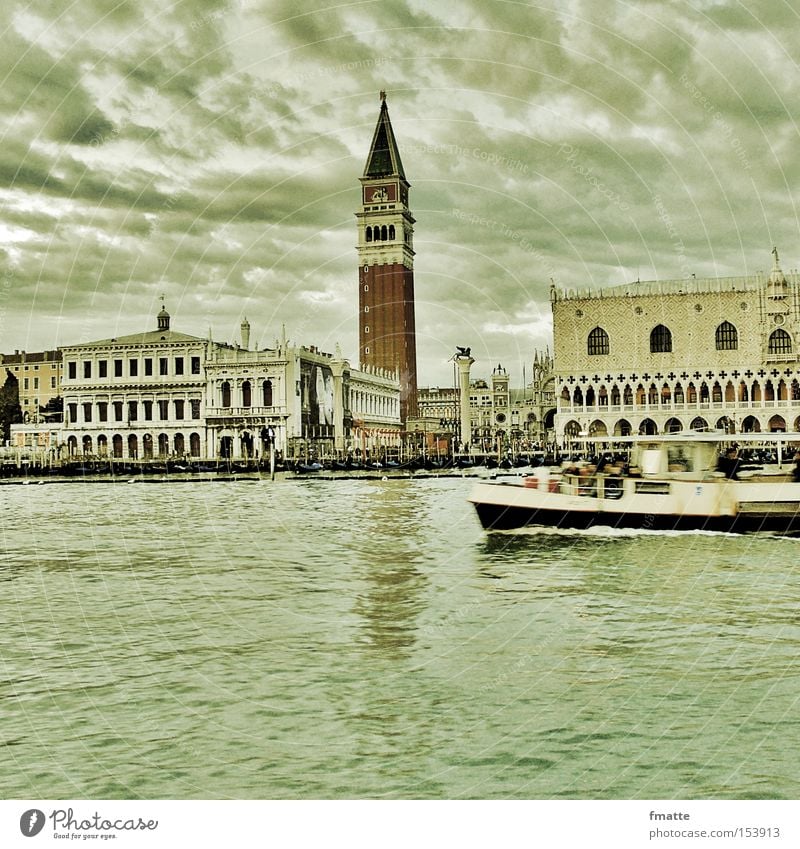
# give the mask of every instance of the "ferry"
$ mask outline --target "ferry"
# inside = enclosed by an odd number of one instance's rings
[[[693,431],[656,436],[602,437],[604,445],[627,444],[628,462],[565,467],[536,469],[533,475],[508,481],[481,482],[475,485],[469,497],[485,530],[517,529],[532,525],[582,529],[598,526],[652,530],[700,530],[739,533],[765,531],[784,533],[800,532],[800,454],[796,455],[795,468],[788,468],[782,458],[792,439],[792,434],[731,434]],[[738,459],[738,443],[766,446],[775,451],[777,465],[747,466]]]

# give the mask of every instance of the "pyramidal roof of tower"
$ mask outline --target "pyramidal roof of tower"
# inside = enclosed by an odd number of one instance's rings
[[[364,178],[380,178],[392,176],[398,176],[405,180],[406,179],[399,151],[389,116],[385,97],[382,102],[379,118],[373,138],[364,173]]]

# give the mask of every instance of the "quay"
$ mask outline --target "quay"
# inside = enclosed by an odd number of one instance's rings
[[[167,461],[116,462],[104,460],[88,460],[47,465],[25,462],[0,464],[0,485],[21,485],[53,483],[153,483],[186,482],[233,482],[268,480],[273,476],[269,464],[262,462],[211,462],[191,463]],[[298,480],[413,480],[447,477],[492,478],[530,474],[534,465],[539,465],[541,461],[520,458],[513,463],[509,460],[499,464],[485,458],[459,462],[452,458],[426,464],[421,457],[419,463],[349,464],[339,462],[309,463],[298,461],[287,461],[276,464],[275,475],[281,479]]]

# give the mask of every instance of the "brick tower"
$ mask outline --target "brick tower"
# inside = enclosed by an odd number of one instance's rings
[[[359,290],[359,351],[361,365],[399,371],[401,383],[400,410],[402,422],[417,414],[417,384],[413,260],[413,218],[408,205],[408,192],[410,185],[406,179],[389,116],[385,94],[381,91],[381,109],[361,182],[362,192],[360,211],[355,214],[358,220]]]

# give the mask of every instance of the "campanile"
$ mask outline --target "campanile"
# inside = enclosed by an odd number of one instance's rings
[[[399,371],[401,384],[400,409],[402,422],[417,414],[417,383],[413,261],[413,218],[408,205],[409,183],[406,178],[388,112],[385,93],[381,91],[381,108],[361,183],[361,205],[358,213],[359,297],[359,352],[361,365]]]

